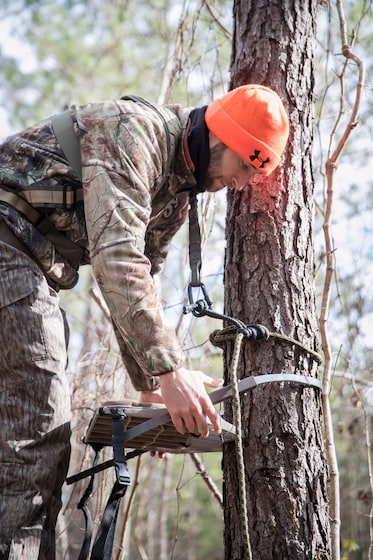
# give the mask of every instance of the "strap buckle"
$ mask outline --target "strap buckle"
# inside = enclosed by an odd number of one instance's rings
[[[126,486],[130,485],[130,476],[127,465],[124,447],[124,419],[126,418],[126,414],[124,408],[117,408],[111,410],[112,428],[112,443],[114,458],[114,465],[118,484]]]

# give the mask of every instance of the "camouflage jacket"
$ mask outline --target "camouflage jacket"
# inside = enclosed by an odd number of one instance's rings
[[[33,206],[48,217],[49,221],[71,241],[82,249],[80,264],[91,264],[95,277],[110,311],[122,356],[135,388],[139,390],[155,388],[158,383],[156,376],[174,369],[183,363],[183,355],[175,334],[164,316],[153,279],[167,253],[169,242],[186,219],[188,206],[188,190],[195,183],[185,139],[185,134],[190,110],[178,106],[154,107],[130,100],[122,100],[90,104],[71,108],[75,131],[79,139],[82,163],[82,184],[78,179],[57,142],[51,126],[51,119],[47,119],[7,139],[0,148],[0,186],[7,190],[19,191],[36,190]],[[50,281],[63,288],[73,287],[77,280],[77,270],[58,251],[55,245],[12,206],[0,203],[0,215],[38,261]],[[62,187],[69,191],[83,187],[83,200],[66,209],[43,203],[36,195],[44,190],[56,190]],[[164,120],[169,132],[167,136]]]

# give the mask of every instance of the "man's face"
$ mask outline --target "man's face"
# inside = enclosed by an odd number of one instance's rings
[[[209,192],[216,192],[226,187],[231,189],[242,190],[251,178],[256,174],[260,172],[244,159],[219,141],[210,148],[210,160],[205,179],[204,189]]]

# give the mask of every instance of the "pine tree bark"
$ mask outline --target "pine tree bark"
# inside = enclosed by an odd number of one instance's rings
[[[287,0],[281,2],[234,0],[234,35],[231,71],[233,88],[246,83],[257,83],[270,86],[280,94],[288,110],[291,126],[290,138],[282,167],[267,178],[256,177],[250,186],[240,193],[233,192],[228,195],[225,307],[226,313],[245,322],[264,324],[270,331],[290,336],[312,350],[317,350],[317,322],[314,292],[313,233],[313,180],[311,159],[314,75],[313,64],[317,1]],[[330,558],[327,486],[327,472],[323,444],[320,390],[294,383],[273,383],[257,387],[242,397],[241,404],[249,533],[253,560],[325,560]],[[271,338],[262,342],[244,342],[238,373],[239,378],[268,373],[290,373],[317,377],[319,364],[310,354],[294,345]],[[223,460],[224,478],[225,560],[242,560],[247,558],[239,514],[237,467],[234,447],[230,443],[225,450]],[[228,380],[233,347],[227,346],[225,353],[225,374]],[[225,414],[228,420],[232,420],[231,404],[227,402]]]

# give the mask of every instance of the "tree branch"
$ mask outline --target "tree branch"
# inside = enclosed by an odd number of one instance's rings
[[[330,153],[326,165],[327,192],[326,205],[323,228],[326,252],[326,272],[323,290],[320,318],[320,327],[322,347],[324,355],[323,400],[323,407],[325,428],[326,448],[330,472],[330,506],[332,553],[332,560],[340,560],[340,514],[339,475],[338,464],[335,445],[329,396],[331,391],[332,373],[332,355],[327,323],[330,303],[331,290],[335,271],[334,252],[334,247],[332,235],[331,220],[333,208],[334,186],[334,178],[337,162],[351,133],[356,126],[361,102],[361,96],[365,78],[364,63],[353,53],[347,39],[346,23],[344,15],[342,0],[337,0],[337,8],[339,17],[342,46],[342,52],[347,60],[351,60],[357,65],[359,73],[355,99],[350,118],[334,151]],[[344,97],[344,72],[347,67],[346,63],[340,78],[341,82],[341,100],[340,111],[332,134],[334,134],[340,122],[343,111]]]
[[[200,475],[206,484],[212,495],[217,501],[221,508],[223,508],[223,500],[222,496],[214,482],[207,471],[199,455],[195,453],[191,453],[190,457],[197,469],[198,474]]]

